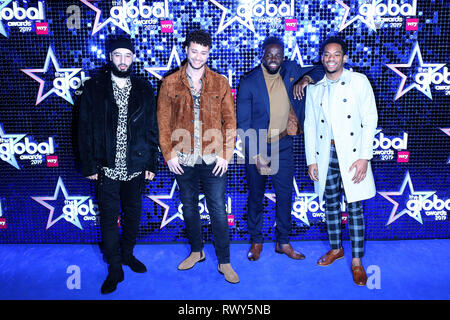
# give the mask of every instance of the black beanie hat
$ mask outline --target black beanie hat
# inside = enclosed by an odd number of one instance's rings
[[[134,46],[130,38],[124,37],[125,36],[120,36],[120,37],[109,39],[109,43],[107,45],[108,52],[110,52],[110,53],[119,48],[124,48],[128,49],[134,53],[135,51]]]

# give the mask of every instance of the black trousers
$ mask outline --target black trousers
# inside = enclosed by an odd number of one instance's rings
[[[143,173],[129,181],[123,181],[113,180],[105,176],[101,172],[96,185],[96,192],[99,206],[102,247],[106,260],[109,265],[117,265],[121,263],[122,256],[126,258],[133,254],[133,250],[135,245],[140,223],[142,200],[141,192],[145,182]],[[117,220],[122,210],[123,214],[121,221],[122,237],[120,237],[120,232]]]

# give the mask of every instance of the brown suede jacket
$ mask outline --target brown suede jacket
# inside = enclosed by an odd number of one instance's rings
[[[187,63],[182,66],[180,70],[166,77],[163,82],[158,96],[157,111],[160,147],[164,158],[167,161],[177,156],[176,152],[179,151],[188,154],[193,152],[194,144],[194,105],[190,87],[186,74]],[[205,73],[202,79],[203,83],[200,106],[200,131],[202,138],[202,155],[215,154],[229,161],[233,155],[236,138],[236,121],[235,108],[230,86],[225,77],[212,71],[205,64]]]

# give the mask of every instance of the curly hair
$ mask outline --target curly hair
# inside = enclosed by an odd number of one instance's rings
[[[200,29],[192,31],[187,35],[185,43],[185,47],[190,47],[188,46],[192,43],[191,42],[199,44],[203,46],[211,48],[212,44],[212,39],[210,34],[203,30]]]
[[[284,44],[283,40],[275,36],[268,36],[264,41],[261,48],[262,52],[264,52],[267,46],[275,44],[275,45],[279,45],[284,51]]]
[[[327,45],[332,43],[339,44],[341,47],[344,54],[344,55],[347,54],[348,47],[347,46],[345,42],[339,37],[334,36],[327,39],[322,43],[321,48],[321,54],[323,54],[324,50]]]

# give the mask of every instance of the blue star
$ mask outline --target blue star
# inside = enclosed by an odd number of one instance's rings
[[[365,24],[368,28],[374,31],[376,31],[375,21],[374,16],[375,18],[375,11],[376,5],[382,0],[371,0],[371,3],[368,5],[369,9],[366,16],[364,16],[360,14],[357,15],[347,22],[348,14],[349,16],[350,7],[347,5],[341,0],[336,0],[337,3],[345,9],[344,17],[343,18],[341,23],[339,27],[339,32],[341,31],[351,24],[357,20],[359,20]]]
[[[177,218],[184,220],[182,213],[178,211],[178,206],[176,209],[176,213],[170,217],[168,219],[168,215],[170,210],[170,206],[163,202],[162,199],[169,200],[167,199],[173,200],[175,189],[178,187],[176,181],[175,179],[169,195],[148,195],[147,197],[157,203],[164,208],[164,213],[163,218],[161,222],[160,229],[162,229],[163,228],[173,220]]]
[[[222,14],[219,26],[217,31],[216,34],[218,34],[225,30],[225,29],[235,21],[246,27],[254,33],[256,33],[256,32],[251,15],[250,11],[245,15],[244,19],[237,15],[237,11],[231,19],[225,22],[227,12],[232,11],[225,7],[217,1],[213,0],[210,0],[211,2],[222,10]]]
[[[60,96],[73,105],[74,104],[69,88],[57,88],[53,83],[53,88],[44,94],[43,93],[44,88],[45,84],[45,80],[42,79],[33,73],[47,73],[51,62],[57,73],[65,73],[64,81],[68,81],[83,69],[79,68],[61,68],[52,48],[51,49],[51,45],[48,50],[44,65],[44,67],[40,69],[21,69],[22,73],[23,72],[35,80],[40,84],[37,96],[35,105],[37,105],[50,95],[54,93]]]
[[[402,80],[398,89],[394,100],[398,99],[412,89],[415,88],[425,94],[428,98],[432,99],[431,91],[430,87],[431,79],[431,75],[438,71],[440,69],[446,65],[444,64],[440,64],[424,63],[418,42],[416,42],[413,47],[408,63],[404,64],[386,64],[386,66],[392,70],[402,78]],[[416,80],[411,84],[404,89],[408,76],[396,69],[400,67],[406,68],[410,68],[414,61],[417,56],[419,68],[423,70],[427,69],[428,78],[423,84],[419,84]]]
[[[160,80],[162,79],[162,76],[155,71],[169,71],[171,68],[174,58],[179,68],[181,65],[181,61],[180,59],[175,45],[174,45],[171,52],[168,63],[165,67],[149,67],[143,68],[147,71],[156,77]]]
[[[92,35],[93,35],[99,31],[109,23],[112,23],[127,33],[130,34],[130,30],[128,24],[126,20],[126,14],[121,14],[120,19],[116,19],[112,17],[110,17],[102,23],[100,23],[100,17],[102,13],[100,9],[96,7],[87,0],[80,0],[81,2],[96,12],[96,16],[91,36]],[[125,8],[134,2],[135,1],[127,2],[124,0],[122,0],[122,7]]]
[[[83,229],[78,218],[78,214],[77,209],[79,205],[80,205],[88,199],[89,199],[89,196],[69,196],[61,177],[59,177],[57,185],[53,196],[36,196],[31,198],[43,206],[49,209],[49,215],[46,227],[46,231],[48,229],[61,219],[65,219],[67,221],[71,223],[80,229]],[[59,193],[61,189],[65,200],[70,200],[75,212],[68,213],[64,212],[55,219],[53,219],[55,208],[45,201],[54,201],[58,199]]]
[[[386,225],[389,225],[398,219],[405,214],[407,214],[412,218],[419,222],[419,223],[423,224],[421,214],[422,207],[415,205],[413,209],[407,208],[404,209],[398,213],[397,212],[398,206],[399,208],[399,203],[392,199],[390,196],[402,196],[404,193],[407,184],[409,187],[409,199],[414,200],[420,199],[425,200],[432,196],[437,191],[415,191],[413,187],[409,172],[407,171],[401,187],[399,191],[385,192],[377,192],[382,196],[394,205],[387,223]]]

